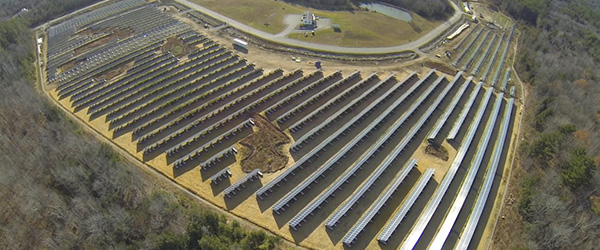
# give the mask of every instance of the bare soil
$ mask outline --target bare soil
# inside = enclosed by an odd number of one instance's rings
[[[102,45],[114,39],[120,39],[125,38],[129,36],[133,33],[133,29],[129,28],[123,29],[119,27],[113,27],[104,29],[97,30],[93,30],[87,29],[77,34],[84,35],[92,35],[102,33],[106,33],[110,32],[110,34],[106,36],[77,48],[74,51],[74,55],[78,55],[85,52]]]
[[[255,124],[255,132],[251,135],[240,142],[240,144],[251,150],[242,150],[241,152],[247,155],[242,155],[241,167],[244,172],[250,172],[255,169],[259,169],[264,173],[270,173],[275,172],[283,168],[287,165],[289,158],[283,153],[289,149],[283,147],[290,142],[288,136],[275,126],[269,122],[261,115],[256,115],[253,117]]]
[[[161,49],[164,52],[169,52],[175,56],[180,57],[186,56],[191,52],[195,50],[197,48],[194,46],[190,46],[186,45],[183,41],[174,36],[169,38],[168,38],[162,46]]]
[[[424,63],[424,66],[434,69],[449,75],[455,75],[457,71],[454,69],[450,67],[445,64],[437,62],[428,61]]]
[[[120,75],[121,75],[124,73],[134,65],[134,62],[130,62],[130,63],[120,65],[118,68],[108,71],[99,76],[98,78],[102,79],[103,78],[109,81]]]
[[[426,148],[426,153],[437,157],[445,161],[448,161],[449,157],[448,152],[444,147],[440,145],[441,146],[428,145]]]

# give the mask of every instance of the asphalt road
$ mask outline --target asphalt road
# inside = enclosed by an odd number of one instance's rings
[[[406,51],[417,51],[419,47],[434,39],[459,20],[462,15],[462,11],[452,2],[450,2],[456,13],[448,20],[420,38],[414,41],[401,45],[389,47],[373,47],[365,48],[345,47],[329,45],[318,44],[296,40],[280,36],[259,30],[242,23],[187,0],[175,0],[175,1],[201,12],[209,16],[226,23],[230,26],[244,32],[261,38],[265,40],[289,46],[329,52],[341,53],[364,54],[377,54],[392,53]]]

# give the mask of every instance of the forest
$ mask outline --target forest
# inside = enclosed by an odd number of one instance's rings
[[[524,233],[512,236],[523,237],[520,245],[502,246],[508,248],[539,249],[593,249],[600,245],[600,176],[598,169],[600,162],[600,83],[600,2],[593,0],[493,0],[497,5],[517,20],[522,34],[519,40],[515,66],[526,87],[527,95],[523,135],[519,155],[520,161],[516,172],[518,192],[517,209],[524,225],[512,225]]]
[[[0,222],[0,248],[5,249],[241,249],[281,249],[282,239],[251,229],[212,210],[205,205],[124,159],[108,145],[103,144],[76,124],[46,98],[36,86],[34,60],[34,37],[30,28],[93,2],[89,0],[13,0],[1,2],[0,31],[0,85],[2,95],[0,99]],[[15,18],[14,13],[24,7],[32,9],[27,13]]]
[[[434,19],[443,19],[452,14],[453,13],[453,9],[447,0],[421,0],[417,1],[411,0],[381,0],[378,2],[382,2],[413,11],[423,17]],[[283,0],[287,2],[318,8],[338,10],[351,9],[355,6],[357,6],[361,3],[369,1],[355,0]]]

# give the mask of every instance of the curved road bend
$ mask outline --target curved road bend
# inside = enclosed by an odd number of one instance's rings
[[[364,54],[376,54],[393,53],[411,50],[417,51],[419,47],[434,39],[459,20],[462,15],[462,11],[451,0],[450,2],[456,13],[451,18],[428,33],[416,40],[405,44],[389,47],[375,47],[363,48],[345,47],[329,45],[311,43],[279,36],[254,28],[216,12],[197,4],[187,0],[175,0],[175,1],[201,12],[211,17],[226,23],[231,26],[239,30],[261,38],[265,40],[289,46],[315,50],[339,53]]]

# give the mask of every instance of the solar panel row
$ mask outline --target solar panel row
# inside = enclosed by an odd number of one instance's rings
[[[253,181],[256,178],[262,177],[262,174],[259,169],[255,169],[246,175],[246,176],[239,180],[234,184],[224,190],[224,193],[227,198],[230,198],[237,193],[235,192],[237,191],[244,187],[244,184],[249,181]]]
[[[497,168],[499,166],[506,138],[510,138],[508,134],[508,130],[512,116],[512,112],[514,103],[514,99],[510,98],[505,108],[503,121],[499,132],[498,137],[492,156],[492,158],[489,164],[480,193],[478,195],[471,213],[461,233],[457,243],[454,249],[467,249],[468,246],[472,238],[486,203],[495,178]]]
[[[428,141],[432,143],[434,142],[442,128],[445,124],[447,120],[450,116],[455,110],[458,103],[469,86],[471,81],[473,77],[468,77],[455,95],[448,106],[447,106],[442,115],[438,120],[429,133],[427,137]],[[453,82],[457,82],[461,77],[463,72],[462,71],[457,74],[453,80]]]
[[[462,144],[458,151],[456,156],[444,178],[434,193],[432,197],[421,214],[401,247],[404,250],[413,249],[439,205],[461,164],[469,148],[485,112],[489,99],[493,93],[493,89],[489,88],[484,98],[481,102],[481,104]]]
[[[420,178],[416,185],[414,186],[409,195],[403,202],[400,208],[394,215],[390,221],[385,225],[383,230],[378,237],[378,241],[384,244],[387,244],[391,236],[400,224],[414,203],[419,197],[423,190],[429,182],[434,173],[435,169],[427,169]]]
[[[472,91],[470,96],[454,124],[447,137],[447,140],[452,141],[455,139],[463,125],[463,124],[473,105],[473,104],[477,98],[478,94],[480,90],[483,85],[483,82],[479,82],[476,86],[474,90]]]
[[[495,105],[493,107],[492,112],[486,126],[482,137],[475,153],[475,155],[469,167],[459,190],[452,203],[449,211],[442,222],[439,229],[430,245],[429,249],[442,249],[443,246],[451,230],[454,225],[470,191],[486,151],[493,132],[503,99],[503,93],[500,93],[497,97]]]

